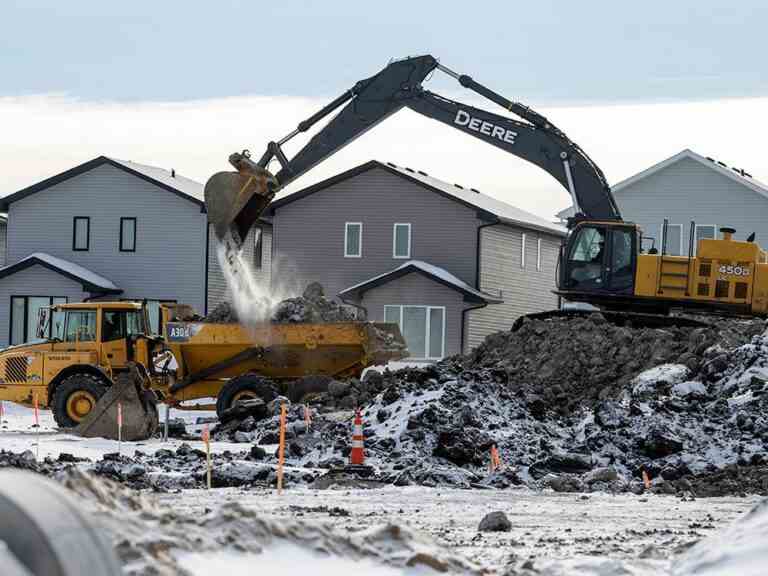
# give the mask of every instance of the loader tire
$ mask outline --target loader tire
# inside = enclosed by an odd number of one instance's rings
[[[217,416],[221,417],[222,413],[229,409],[239,400],[243,400],[255,398],[260,398],[265,404],[270,402],[276,398],[278,394],[276,387],[270,380],[259,376],[255,374],[245,374],[231,379],[224,385],[217,396],[216,407]]]
[[[66,428],[76,427],[91,411],[107,389],[107,384],[101,379],[93,375],[85,373],[80,373],[67,377],[54,391],[52,406],[54,419],[59,427]]]

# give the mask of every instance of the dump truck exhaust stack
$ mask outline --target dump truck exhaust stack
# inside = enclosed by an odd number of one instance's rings
[[[204,192],[209,222],[213,224],[215,233],[220,242],[227,244],[233,241],[235,249],[239,251],[250,229],[273,198],[278,182],[271,173],[251,160],[249,151],[245,150],[243,152],[230,155],[229,162],[236,168],[237,172],[218,172],[207,181]]]

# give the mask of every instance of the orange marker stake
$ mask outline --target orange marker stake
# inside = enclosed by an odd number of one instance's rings
[[[206,469],[207,467],[206,476],[207,482],[206,480],[207,489],[210,490],[212,486],[212,482],[211,478],[212,472],[212,467],[210,447],[210,434],[208,424],[205,424],[203,428],[201,436],[205,446],[206,454]]]
[[[36,430],[36,440],[37,438],[36,447],[36,460],[39,460],[40,433],[39,410],[39,405],[37,393],[35,392],[33,395],[34,411],[34,419]]]
[[[285,434],[286,426],[287,408],[285,404],[281,404],[279,442],[278,461],[277,480],[277,485],[278,495],[282,494],[284,461],[285,443]]]
[[[651,482],[649,477],[646,471],[642,469],[642,476],[644,484],[646,490],[649,490],[651,486]]]
[[[122,408],[122,403],[118,401],[117,408],[117,416],[118,438],[118,454],[121,455],[122,430],[123,423]]]

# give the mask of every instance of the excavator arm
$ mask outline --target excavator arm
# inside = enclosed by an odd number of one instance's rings
[[[218,237],[228,243],[230,237],[238,248],[244,236],[277,191],[393,114],[404,107],[444,123],[535,164],[548,172],[570,192],[578,218],[621,221],[620,214],[603,173],[584,151],[543,116],[526,106],[509,100],[476,82],[471,77],[458,74],[440,64],[433,56],[425,55],[392,62],[375,76],[362,80],[309,118],[300,123],[295,130],[280,140],[271,142],[258,162],[254,162],[247,151],[230,155],[230,163],[238,169],[237,173],[222,172],[215,175],[206,184],[205,193],[209,216]],[[520,121],[456,102],[423,89],[422,82],[436,69],[456,79],[463,86],[490,100],[520,117]],[[284,144],[340,108],[339,112],[289,160],[282,148]],[[281,165],[274,177],[267,169],[274,159]]]

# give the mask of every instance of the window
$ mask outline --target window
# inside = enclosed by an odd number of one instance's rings
[[[537,271],[541,271],[542,245],[542,239],[538,237],[537,242],[537,262],[536,267]]]
[[[76,216],[73,220],[73,251],[89,251],[90,227],[90,217],[84,217]]]
[[[119,248],[121,252],[135,252],[136,248],[136,235],[137,219],[134,217],[124,217],[120,219],[120,239]]]
[[[96,310],[68,310],[67,315],[65,334],[64,341],[69,342],[96,342]]]
[[[143,326],[143,317],[140,311],[122,310],[105,310],[103,313],[102,336],[102,341],[104,342],[124,339],[130,336],[144,333]]]
[[[525,260],[526,240],[526,235],[524,232],[521,236],[521,268],[525,268]]]
[[[144,301],[147,309],[148,323],[149,334],[158,335],[162,332],[160,308],[161,304],[176,304],[175,300],[168,299],[158,300],[150,300],[148,299]]]
[[[401,258],[406,259],[411,257],[411,223],[395,223],[393,229],[393,258]]]
[[[11,296],[10,335],[9,341],[11,345],[15,345],[33,341],[37,339],[37,323],[40,309],[45,307],[68,302],[66,297]],[[47,323],[46,330],[46,337],[50,338],[54,337],[61,338],[63,313],[57,311]]]
[[[356,222],[349,222],[345,224],[345,232],[344,253],[345,257],[361,257],[362,253],[362,223]]]
[[[435,360],[441,359],[445,354],[445,307],[398,305],[385,305],[384,310],[384,316],[385,322],[390,322],[398,325],[404,337],[412,359]]]
[[[667,227],[667,231],[666,254],[674,256],[678,256],[682,255],[682,224],[673,224],[669,223]],[[660,236],[663,244],[663,223]]]
[[[704,239],[716,239],[716,225],[696,225],[695,230],[695,246],[694,250],[698,251],[698,244],[699,240]]]
[[[255,269],[261,269],[263,260],[263,229],[259,226],[253,226],[254,234],[254,244],[253,265]]]

